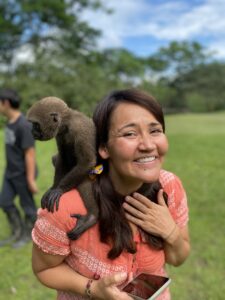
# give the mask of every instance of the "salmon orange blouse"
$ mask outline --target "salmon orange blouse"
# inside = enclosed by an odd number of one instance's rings
[[[135,254],[127,253],[126,251],[122,252],[120,256],[113,260],[108,259],[107,255],[110,249],[110,246],[100,241],[98,223],[82,234],[78,240],[73,241],[68,238],[66,233],[72,229],[76,223],[76,219],[70,216],[72,214],[86,214],[86,209],[80,196],[77,190],[74,189],[62,195],[58,211],[52,213],[45,210],[39,209],[38,214],[38,218],[32,233],[32,237],[35,244],[43,251],[49,254],[66,255],[65,262],[75,271],[89,278],[95,278],[96,275],[101,277],[118,272],[126,272],[134,275],[142,271],[143,272],[161,275],[166,275],[165,266],[165,256],[163,250],[156,250],[150,247],[145,241],[139,231],[134,237],[137,247],[137,251]],[[177,224],[180,228],[184,227],[188,221],[188,211],[186,193],[179,178],[169,171],[162,170],[160,174],[160,181],[164,190],[168,195],[168,206],[172,216]],[[79,300],[88,298],[78,295],[69,292],[58,291],[58,300]],[[169,290],[167,289],[156,299],[161,300],[170,300]]]

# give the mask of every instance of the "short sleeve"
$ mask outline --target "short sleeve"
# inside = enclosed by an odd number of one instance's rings
[[[47,209],[38,209],[38,217],[32,232],[32,238],[34,243],[43,251],[49,254],[58,255],[69,255],[70,251],[70,240],[67,236],[67,232],[71,230],[75,227],[76,223],[76,218],[72,217],[71,214],[81,214],[85,215],[87,212],[82,200],[77,190],[74,189],[62,195],[60,199],[59,207],[58,211],[54,211],[53,213],[47,211]]]
[[[29,148],[34,147],[35,142],[32,133],[31,128],[31,124],[25,119],[24,119],[20,126],[18,130],[20,143],[20,147],[24,150]]]
[[[160,175],[160,181],[165,192],[167,193],[168,197],[168,206],[172,216],[180,228],[184,227],[188,222],[189,220],[189,211],[187,201],[187,196],[184,188],[181,181],[177,176],[170,172],[163,170]]]

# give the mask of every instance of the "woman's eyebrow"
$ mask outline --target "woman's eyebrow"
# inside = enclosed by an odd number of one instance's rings
[[[139,126],[135,123],[129,123],[125,125],[120,128],[119,131],[120,131],[127,128],[131,127],[135,127]],[[151,122],[147,125],[150,127],[154,127],[162,125],[158,122]]]
[[[137,127],[137,124],[133,123],[129,123],[125,125],[118,129],[120,130],[117,131],[120,131],[127,128],[132,127]]]
[[[152,127],[161,126],[161,123],[157,122],[152,122],[148,125]]]

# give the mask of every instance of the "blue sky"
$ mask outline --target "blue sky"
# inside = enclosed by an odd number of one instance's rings
[[[191,41],[197,41],[207,48],[207,50],[215,52],[214,56],[220,59],[225,59],[225,0],[132,0],[102,0],[105,6],[114,10],[113,14],[109,15],[102,12],[95,12],[89,11],[84,13],[83,18],[89,22],[91,26],[102,30],[102,36],[98,42],[99,48],[114,47],[124,47],[139,56],[148,56],[155,52],[159,47],[166,46],[173,40],[180,41],[186,40]]]

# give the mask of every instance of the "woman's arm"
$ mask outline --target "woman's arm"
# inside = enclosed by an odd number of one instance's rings
[[[126,216],[128,220],[137,225],[147,232],[160,236],[164,239],[165,243],[165,247],[164,249],[167,263],[177,266],[183,263],[189,254],[190,250],[189,235],[187,226],[182,229],[179,228],[172,217],[163,197],[163,190],[160,190],[158,194],[158,204],[151,202],[148,198],[138,193],[134,193],[133,197],[129,196],[126,197],[126,201],[123,205],[126,211],[127,211]]]
[[[164,250],[166,259],[166,262],[172,265],[177,266],[181,265],[185,260],[188,256],[190,252],[190,242],[189,237],[188,226],[185,226],[185,227],[181,229],[175,223],[175,226],[173,230],[169,236],[165,240]]]
[[[83,276],[76,272],[71,268],[64,262],[65,256],[57,255],[52,255],[45,253],[34,244],[33,243],[32,260],[32,265],[33,271],[41,283],[50,288],[82,295],[85,296],[86,294],[85,290],[89,279]],[[126,293],[120,291],[116,286],[117,285],[122,283],[126,278],[127,274],[125,273],[118,273],[103,278],[99,280],[94,280],[91,285],[91,294],[93,299],[111,300],[115,300],[119,299],[124,300],[132,300]]]

